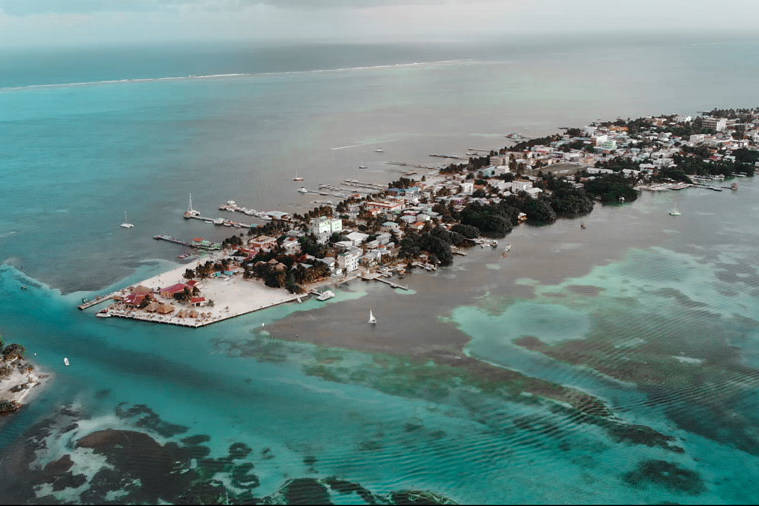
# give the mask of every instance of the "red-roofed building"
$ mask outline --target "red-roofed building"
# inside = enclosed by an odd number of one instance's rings
[[[169,298],[173,297],[175,294],[183,292],[187,288],[192,290],[192,287],[186,284],[182,283],[177,284],[160,289],[160,294],[162,297]]]
[[[206,301],[207,300],[203,297],[192,297],[190,303],[191,301],[191,305],[198,307],[199,306],[205,305]]]
[[[136,307],[140,307],[146,298],[146,294],[140,293],[131,293],[124,298],[124,303],[129,306]]]

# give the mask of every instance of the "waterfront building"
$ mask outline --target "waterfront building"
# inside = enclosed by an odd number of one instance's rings
[[[337,265],[347,273],[352,272],[358,269],[359,264],[360,252],[356,252],[355,250],[349,250],[343,252],[339,254],[337,258]]]

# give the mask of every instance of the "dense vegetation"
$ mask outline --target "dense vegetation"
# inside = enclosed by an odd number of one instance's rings
[[[518,216],[519,210],[508,205],[494,204],[482,204],[478,202],[474,202],[467,205],[460,213],[460,220],[462,224],[474,227],[479,230],[480,234],[490,237],[503,237],[509,233],[517,222],[516,217]]]
[[[622,197],[627,203],[636,200],[638,196],[638,192],[633,187],[633,182],[629,179],[620,174],[605,174],[597,176],[593,179],[585,182],[584,187],[586,192],[591,195],[598,198],[604,203],[612,203],[619,202]]]
[[[583,189],[576,188],[570,183],[565,180],[551,177],[547,177],[542,183],[543,188],[552,192],[549,201],[550,205],[557,217],[572,218],[589,214],[593,209],[593,201]]]
[[[243,264],[244,270],[243,278],[250,278],[254,277],[261,278],[267,286],[278,288],[286,288],[292,293],[299,293],[303,291],[299,284],[310,283],[329,275],[329,267],[321,261],[313,264],[304,264],[305,258],[304,254],[298,257],[286,254],[278,248],[267,252],[260,252],[251,260]]]

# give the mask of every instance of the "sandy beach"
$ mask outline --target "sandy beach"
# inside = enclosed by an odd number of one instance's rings
[[[184,306],[180,306],[171,314],[163,315],[134,308],[128,308],[120,304],[115,304],[109,307],[106,314],[110,316],[191,327],[201,327],[241,315],[292,301],[307,296],[307,294],[293,294],[282,288],[272,288],[265,285],[260,279],[244,279],[240,273],[233,276],[202,279],[198,284],[202,297],[213,302],[213,306],[205,306],[197,308],[198,317],[181,317],[177,315]],[[154,290],[188,281],[182,276],[187,269],[194,269],[198,264],[224,256],[223,254],[209,257],[205,257],[137,283],[133,286],[143,286]],[[129,293],[128,287],[112,295],[123,296]]]
[[[47,380],[49,379],[50,375],[41,372],[35,368],[28,373],[27,368],[32,365],[27,362],[18,359],[6,364],[12,367],[12,371],[10,375],[0,380],[0,402],[16,402],[19,406],[24,404],[30,397],[33,393],[37,393]]]

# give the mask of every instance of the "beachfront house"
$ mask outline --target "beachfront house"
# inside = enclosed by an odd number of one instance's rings
[[[323,258],[319,258],[315,259],[315,261],[320,262],[324,264],[329,268],[331,272],[335,272],[334,271],[336,267],[336,259],[333,257],[325,257]]]
[[[358,269],[359,263],[359,259],[361,255],[360,251],[353,250],[349,250],[339,254],[337,258],[337,264],[343,271],[347,273],[352,272]]]
[[[195,285],[188,284],[184,283],[178,283],[167,287],[161,288],[159,292],[161,297],[168,298],[173,298],[175,294],[181,293],[185,291],[185,289],[189,290],[191,294]]]

